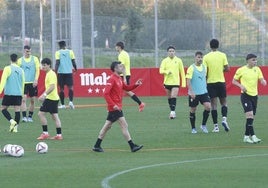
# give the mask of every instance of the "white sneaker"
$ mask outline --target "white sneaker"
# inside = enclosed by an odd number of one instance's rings
[[[60,109],[66,109],[66,106],[65,105],[61,105],[57,107]]]
[[[191,132],[192,134],[196,134],[197,132],[195,128],[193,128]]]
[[[175,119],[176,118],[176,114],[175,111],[171,111],[169,117],[169,119]]]
[[[23,117],[22,120],[22,122],[28,122],[28,121],[27,117]]]
[[[228,132],[230,129],[228,125],[227,121],[222,121],[222,126],[223,126],[225,131]]]
[[[201,125],[200,127],[203,132],[204,133],[208,133],[208,131],[206,125]]]
[[[27,121],[29,122],[33,122],[33,119],[30,117],[28,117]]]
[[[253,135],[251,138],[254,143],[258,143],[261,142],[261,139],[257,138],[256,135]]]
[[[72,109],[75,109],[75,107],[73,103],[73,102],[70,101],[69,103],[69,107]]]
[[[213,128],[212,132],[217,133],[219,132],[219,127],[214,127],[214,130]]]
[[[253,144],[254,143],[250,138],[249,136],[244,136],[243,142]]]

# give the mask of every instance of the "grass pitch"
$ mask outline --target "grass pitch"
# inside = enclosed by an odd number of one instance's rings
[[[268,163],[267,107],[268,101],[268,96],[260,96],[258,109],[255,122],[254,121],[256,135],[264,140],[258,144],[246,144],[242,142],[245,120],[240,101],[239,96],[228,96],[229,111],[228,120],[231,130],[228,134],[220,127],[220,133],[212,133],[212,121],[210,116],[208,123],[210,134],[203,134],[199,128],[203,109],[200,105],[197,114],[197,121],[198,134],[192,136],[188,117],[189,111],[187,97],[178,97],[177,104],[177,118],[173,120],[168,119],[169,111],[166,97],[146,97],[142,98],[147,105],[143,113],[139,113],[136,104],[128,97],[124,97],[124,113],[129,125],[130,132],[135,143],[144,145],[143,149],[136,153],[131,153],[128,145],[121,133],[119,126],[115,124],[102,143],[105,153],[93,153],[91,149],[95,142],[99,131],[103,124],[107,115],[104,98],[85,98],[75,99],[76,110],[65,109],[59,111],[62,123],[64,140],[60,141],[46,140],[49,148],[47,154],[37,154],[34,147],[38,142],[37,138],[41,132],[41,127],[37,116],[38,108],[34,115],[34,123],[21,123],[18,134],[12,134],[8,132],[8,123],[1,114],[0,141],[1,148],[6,144],[14,144],[23,145],[26,154],[20,158],[5,157],[1,152],[0,159],[0,167],[1,187],[18,187],[22,188],[37,187],[43,188],[52,187],[88,187],[92,188],[107,187],[120,188],[131,187],[136,188],[146,187],[151,188],[174,187],[244,187],[267,187]],[[52,137],[55,133],[55,127],[49,116],[49,132]]]

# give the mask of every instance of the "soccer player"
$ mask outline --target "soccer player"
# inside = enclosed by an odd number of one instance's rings
[[[226,55],[225,53],[218,51],[219,45],[219,41],[216,39],[211,39],[210,44],[211,52],[210,52],[203,57],[203,62],[204,64],[207,68],[207,88],[211,101],[211,111],[212,119],[214,124],[214,128],[212,132],[219,133],[218,120],[217,103],[217,99],[218,97],[221,105],[222,125],[227,133],[230,129],[227,122],[227,114],[228,110],[226,97],[227,97],[226,91],[226,87],[224,73],[229,71],[229,67]]]
[[[124,49],[124,43],[122,42],[117,42],[116,45],[116,49],[119,54],[118,57],[118,61],[122,62],[121,63],[125,68],[125,74],[123,75],[121,75],[125,83],[128,85],[130,84],[131,71],[130,70],[130,59],[129,55]],[[136,94],[131,91],[126,91],[127,95],[131,97],[139,106],[139,110],[140,112],[144,110],[145,104],[146,103],[141,102],[139,98],[136,95]]]
[[[20,121],[20,107],[22,102],[22,98],[24,90],[24,72],[17,64],[17,55],[15,54],[11,54],[10,57],[11,63],[10,65],[5,67],[1,78],[0,89],[0,95],[4,89],[4,96],[2,102],[2,113],[6,119],[10,122],[10,132],[17,132],[17,128]],[[8,111],[8,106],[14,106],[15,114],[15,118],[13,119]]]
[[[202,64],[202,60],[203,56],[202,52],[199,51],[195,53],[195,63],[193,64],[187,69],[186,80],[188,88],[189,101],[190,113],[189,117],[192,129],[192,133],[196,135],[197,131],[195,125],[196,116],[195,113],[199,102],[204,106],[203,117],[202,122],[201,129],[204,133],[208,133],[207,126],[206,128],[207,119],[208,119],[211,107],[210,100],[207,90],[206,77],[206,67]]]
[[[57,78],[56,74],[51,68],[51,60],[48,58],[44,58],[41,62],[43,70],[46,72],[45,83],[45,92],[39,97],[39,101],[43,102],[42,103],[38,115],[40,119],[42,126],[43,133],[36,139],[40,140],[44,140],[50,138],[49,137],[47,121],[46,116],[45,116],[47,112],[51,114],[53,120],[54,120],[56,127],[56,131],[57,135],[53,137],[49,139],[59,140],[63,140],[61,128],[61,123],[60,119],[58,115],[58,106],[59,98],[57,86]]]
[[[263,76],[261,69],[257,66],[256,67],[257,61],[257,56],[253,54],[248,54],[246,58],[247,64],[237,69],[237,70],[234,76],[232,83],[237,86],[241,89],[241,98],[240,96],[241,103],[245,113],[246,118],[245,133],[243,141],[247,143],[258,143],[262,140],[255,135],[254,130],[253,123],[255,114],[256,114],[258,98],[258,82],[259,80],[261,84],[265,86],[267,85],[267,83]]]
[[[73,67],[75,72],[77,71],[77,68],[75,60],[75,56],[73,50],[68,49],[67,50],[65,41],[61,41],[57,44],[59,44],[60,50],[58,50],[55,54],[56,64],[55,68],[55,72],[58,73],[58,82],[60,89],[60,93],[59,93],[61,105],[58,107],[61,109],[66,107],[64,103],[65,94],[64,93],[64,87],[66,84],[69,90],[69,107],[72,109],[76,108],[75,107],[73,103],[73,94],[74,96],[73,87]]]
[[[118,121],[119,124],[122,132],[129,145],[132,152],[135,152],[141,149],[144,146],[134,144],[131,138],[130,134],[128,130],[128,125],[122,111],[122,104],[123,90],[129,91],[134,89],[143,83],[141,82],[140,78],[134,85],[127,85],[123,82],[121,77],[120,76],[124,71],[124,66],[119,61],[115,61],[114,63],[113,61],[110,67],[113,72],[113,73],[107,82],[107,84],[105,88],[104,97],[106,101],[107,104],[108,114],[106,121],[100,132],[97,140],[93,148],[93,151],[98,152],[103,152],[103,149],[101,147],[101,143],[103,140],[107,132],[111,127],[114,122]]]
[[[169,117],[170,119],[174,119],[176,116],[175,110],[176,108],[176,98],[178,94],[180,85],[182,87],[186,87],[185,78],[185,73],[183,64],[182,60],[175,55],[175,47],[170,45],[167,49],[168,55],[169,56],[162,60],[160,67],[159,72],[164,75],[164,88],[165,88],[168,99],[168,103],[171,111]]]
[[[31,47],[25,44],[24,49],[24,56],[18,59],[18,64],[24,71],[25,78],[24,95],[22,99],[21,112],[22,110],[22,122],[33,122],[32,116],[33,118],[34,108],[35,98],[38,94],[38,89],[37,85],[40,72],[40,64],[39,59],[35,56],[31,55]],[[30,98],[30,103],[28,113],[28,118],[27,115],[27,106],[26,102],[27,98],[27,94]]]

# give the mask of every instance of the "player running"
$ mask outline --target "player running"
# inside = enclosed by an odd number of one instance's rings
[[[196,110],[199,103],[199,102],[204,106],[203,117],[201,126],[201,130],[205,133],[209,133],[206,126],[207,120],[208,119],[211,107],[210,100],[209,96],[207,92],[206,75],[206,68],[202,63],[202,56],[203,56],[202,52],[196,52],[195,55],[195,63],[193,64],[187,69],[186,80],[188,88],[189,101],[190,113],[189,117],[192,129],[192,133],[196,135],[197,131],[195,125],[196,116],[195,115]]]
[[[135,81],[137,82],[133,85],[127,85],[123,82],[121,77],[120,76],[124,71],[124,66],[118,61],[114,61],[116,62],[112,62],[111,67],[110,67],[113,73],[107,82],[107,85],[105,86],[104,97],[106,101],[107,104],[108,114],[106,121],[104,125],[100,131],[98,138],[92,150],[96,152],[103,152],[103,150],[101,146],[101,144],[106,134],[111,127],[114,122],[118,121],[119,124],[121,128],[122,133],[129,145],[132,152],[135,152],[141,149],[144,146],[134,144],[131,138],[130,134],[128,130],[128,125],[122,111],[122,104],[123,90],[129,91],[134,89],[140,85],[142,84],[141,80]]]
[[[170,45],[167,49],[168,55],[169,56],[162,60],[159,72],[164,75],[164,88],[165,88],[168,99],[168,103],[171,111],[169,117],[170,119],[174,119],[176,116],[175,110],[176,108],[176,98],[178,94],[179,90],[179,87],[186,87],[185,77],[185,73],[183,63],[181,59],[176,56],[175,55],[175,47]]]
[[[219,47],[219,41],[216,39],[211,39],[210,44],[211,52],[210,52],[204,56],[203,61],[204,64],[207,68],[207,88],[211,101],[211,106],[212,108],[211,113],[214,125],[214,128],[212,132],[219,133],[218,120],[217,103],[217,99],[218,97],[221,105],[222,123],[222,125],[227,133],[230,129],[227,122],[227,114],[228,110],[226,97],[227,97],[225,80],[224,73],[225,72],[229,71],[229,67],[227,59],[226,54],[217,50]]]
[[[237,70],[234,76],[232,83],[237,86],[241,89],[241,98],[240,96],[242,106],[244,110],[246,118],[245,133],[243,141],[247,143],[258,143],[261,141],[255,134],[253,125],[254,117],[256,114],[258,98],[258,82],[259,80],[261,84],[265,86],[267,85],[267,83],[263,76],[261,69],[257,66],[256,67],[257,61],[257,56],[253,54],[248,54],[246,58],[247,64],[237,69]]]
[[[17,132],[17,127],[20,121],[20,107],[22,102],[22,98],[24,90],[24,71],[17,64],[17,55],[15,54],[11,54],[10,57],[11,63],[10,65],[5,67],[1,78],[0,89],[0,95],[4,89],[4,96],[2,102],[2,113],[6,119],[10,122],[10,132]],[[13,119],[8,111],[8,106],[14,106],[15,114],[15,118]]]

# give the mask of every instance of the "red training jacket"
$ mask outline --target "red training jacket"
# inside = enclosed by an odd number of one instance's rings
[[[132,90],[139,86],[140,85],[127,85],[123,82],[121,77],[120,76],[116,74],[112,74],[108,80],[106,86],[105,85],[104,95],[105,101],[106,99],[107,107],[108,111],[114,111],[113,107],[116,105],[121,109],[122,109],[122,104],[123,90],[127,91],[131,91]]]

